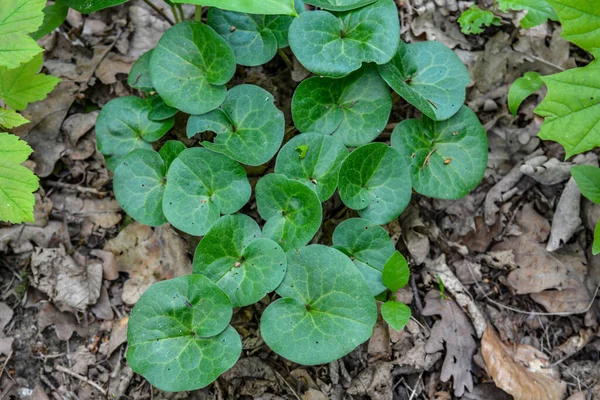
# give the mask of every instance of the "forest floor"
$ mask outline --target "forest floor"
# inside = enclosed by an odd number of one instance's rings
[[[243,338],[243,354],[237,364],[209,387],[192,393],[161,393],[132,371],[125,361],[127,316],[142,291],[154,282],[191,272],[190,258],[199,240],[165,226],[153,229],[134,222],[125,215],[113,196],[111,176],[96,146],[94,126],[98,111],[112,98],[134,94],[125,79],[134,61],[154,45],[170,23],[139,0],[87,16],[70,11],[66,24],[40,41],[47,51],[44,69],[63,80],[46,100],[32,105],[23,113],[31,122],[15,132],[34,148],[31,165],[42,179],[36,205],[36,224],[16,226],[0,225],[0,399],[175,399],[399,399],[403,400],[455,398],[493,400],[513,398],[499,387],[518,387],[524,399],[600,399],[600,301],[597,296],[600,283],[600,258],[590,256],[592,231],[600,216],[600,208],[581,196],[569,174],[572,163],[598,164],[598,155],[591,152],[564,163],[564,150],[558,144],[537,139],[540,121],[532,113],[541,99],[538,94],[526,100],[515,119],[507,110],[506,101],[509,84],[529,70],[549,75],[590,61],[561,37],[556,22],[525,31],[518,28],[518,15],[504,15],[502,27],[492,27],[479,37],[462,35],[456,19],[469,2],[450,0],[397,0],[404,41],[437,40],[454,49],[470,71],[472,82],[467,92],[467,102],[486,127],[489,143],[489,160],[485,176],[479,187],[460,201],[439,201],[416,195],[400,219],[385,226],[401,252],[409,258],[412,276],[409,286],[396,293],[396,298],[410,305],[414,317],[401,333],[378,321],[372,339],[338,362],[307,368],[282,359],[269,350],[258,334],[259,316],[271,299],[235,311],[232,323]],[[254,83],[273,93],[290,126],[291,93],[307,73],[295,60],[291,70],[279,56],[263,67],[239,67],[235,83]],[[334,227],[347,216],[337,195],[324,205],[326,222],[317,237],[320,243],[330,244]],[[378,141],[387,141],[396,123],[414,115],[416,110],[395,96],[392,118]],[[185,119],[179,118],[169,137],[194,145],[185,135]],[[273,168],[272,164],[248,172],[252,180]],[[440,301],[438,277],[444,284],[446,301]],[[63,305],[79,302],[85,306],[79,309]],[[484,356],[496,361],[486,367]]]

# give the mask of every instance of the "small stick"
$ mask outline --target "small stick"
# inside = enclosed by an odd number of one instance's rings
[[[171,25],[173,25],[175,24],[171,18],[169,17],[160,9],[149,0],[143,0],[145,3],[160,15]]]
[[[101,387],[101,386],[85,377],[70,370],[60,365],[55,365],[55,368],[60,371],[76,378],[84,382],[98,390],[101,393],[106,396],[107,392],[106,390]]]
[[[425,159],[420,169],[423,170],[424,168],[428,163],[432,155],[436,150],[436,148],[433,148],[428,154]]]
[[[0,378],[1,378],[5,370],[7,365],[13,354],[13,353],[12,349],[7,358],[3,364],[2,369],[0,371]],[[9,377],[11,376],[9,375],[8,375]],[[11,378],[12,380],[12,377]]]
[[[72,190],[82,193],[87,193],[94,194],[98,196],[103,197],[107,195],[107,192],[100,191],[94,188],[85,187],[78,185],[66,183],[58,181],[45,181],[44,183],[49,186]]]

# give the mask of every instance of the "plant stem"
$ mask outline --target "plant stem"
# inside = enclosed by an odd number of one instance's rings
[[[179,23],[180,22],[179,17],[176,10],[175,6],[171,6],[171,8],[173,15],[175,19],[175,23]]]
[[[183,9],[181,4],[179,3],[177,3],[177,9],[179,10],[180,14],[180,20],[183,21],[185,20],[185,17]]]
[[[162,10],[155,5],[149,0],[143,0],[145,3],[160,15],[171,25],[174,25],[175,23],[172,19],[165,14]]]
[[[195,20],[200,22],[201,21],[202,13],[202,6],[200,5],[196,5],[195,14]]]
[[[278,49],[278,53],[280,56],[284,61],[290,70],[294,69],[293,68],[293,64],[292,62],[282,49]]]

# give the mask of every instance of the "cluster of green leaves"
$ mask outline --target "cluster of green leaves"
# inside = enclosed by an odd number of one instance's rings
[[[132,68],[127,83],[145,94],[141,97],[131,96],[112,100],[102,109],[96,124],[97,144],[114,174],[114,195],[130,217],[154,227],[167,222],[190,235],[203,236],[194,255],[194,275],[154,286],[136,304],[130,320],[128,359],[133,368],[162,390],[180,390],[204,387],[235,362],[241,350],[235,331],[228,325],[232,307],[248,306],[272,292],[279,296],[262,314],[260,329],[265,343],[275,352],[292,361],[308,365],[325,363],[344,356],[369,338],[377,318],[376,296],[383,301],[382,315],[394,329],[402,329],[410,316],[410,309],[389,296],[408,282],[409,267],[382,226],[398,218],[409,202],[413,191],[441,199],[456,199],[468,194],[482,179],[487,161],[487,137],[474,113],[463,105],[470,75],[453,51],[436,42],[408,44],[401,42],[399,16],[393,0],[306,0],[322,10],[307,12],[300,1],[224,1],[208,11],[207,25],[197,21],[183,21],[166,31],[155,48],[143,55]],[[316,75],[301,82],[293,95],[291,113],[298,134],[284,144],[285,121],[271,94],[256,85],[229,85],[238,64],[249,66],[266,63],[288,44],[299,62]],[[324,203],[337,191],[343,203],[362,217],[346,220],[335,229],[332,247],[309,244],[321,228]],[[392,107],[391,88],[423,113],[422,119],[403,120],[393,131],[391,145],[375,141],[388,123]],[[254,188],[256,207],[264,226],[242,213],[253,192],[245,170],[274,161],[274,171],[259,178]],[[187,148],[181,142],[161,140],[173,126],[177,112],[188,114],[186,133],[202,147]],[[157,298],[174,299],[157,306]]]
[[[6,0],[0,8],[0,220],[12,223],[33,222],[35,200],[33,194],[38,188],[38,180],[31,171],[19,164],[25,161],[32,152],[31,147],[6,131],[30,122],[17,112],[24,110],[29,103],[43,100],[59,81],[57,78],[38,73],[42,65],[42,48],[38,46],[31,34],[40,28],[44,19],[45,0]]]

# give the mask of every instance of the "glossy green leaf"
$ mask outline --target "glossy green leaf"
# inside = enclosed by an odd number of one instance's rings
[[[151,142],[158,140],[172,128],[174,122],[173,118],[159,122],[152,121],[147,117],[151,109],[145,100],[132,96],[128,96],[111,100],[103,107],[97,119],[96,128],[97,145],[99,150],[105,157],[108,168],[114,171],[125,155],[134,150],[140,148],[152,149]]]
[[[395,292],[403,287],[408,283],[410,275],[410,271],[406,260],[400,252],[395,251],[391,257],[386,262],[383,269],[382,276],[384,285],[392,292]]]
[[[274,98],[269,92],[255,85],[238,85],[228,91],[225,99],[220,108],[203,115],[192,116],[188,121],[187,132],[189,138],[200,132],[211,131],[218,133],[213,142],[202,142],[203,146],[212,150],[226,155],[246,165],[257,166],[265,163],[271,159],[278,151],[283,139],[285,127],[285,122],[283,114],[274,104]]]
[[[600,100],[600,64],[597,60],[585,67],[572,69],[553,75],[545,76],[541,78],[547,86],[548,92],[543,102],[535,109],[535,113],[545,118],[538,135],[541,139],[556,141],[565,147],[566,153],[566,158],[592,149],[600,145],[600,108],[598,104]]]
[[[167,180],[163,202],[163,211],[168,221],[177,228],[192,235],[202,236],[206,234],[210,228],[219,218],[221,214],[231,214],[236,212],[248,202],[251,194],[251,189],[244,169],[237,163],[224,155],[202,148],[191,148],[183,151],[172,163],[168,171]]]
[[[229,43],[235,54],[237,63],[246,66],[255,66],[265,64],[275,56],[278,48],[288,47],[288,33],[289,27],[294,17],[283,15],[263,15],[249,14],[227,11],[214,7],[209,9],[207,20],[208,25],[210,26]],[[304,4],[299,0],[295,0],[295,8],[300,15],[304,10]]]
[[[590,200],[597,204],[600,204],[600,168],[589,165],[580,165],[571,167],[571,173],[583,195]]]
[[[167,172],[172,162],[178,157],[180,153],[186,149],[186,146],[182,143],[178,141],[173,140],[169,140],[162,146],[159,152],[161,157],[165,163],[165,169]]]
[[[160,226],[166,222],[162,207],[165,182],[166,166],[159,153],[149,149],[137,149],[125,156],[115,170],[113,187],[116,199],[127,214],[136,220],[146,225],[153,226]]]
[[[386,290],[383,280],[382,275],[385,265],[388,259],[394,254],[395,248],[387,232],[381,227],[365,219],[356,218],[352,218],[344,221],[337,226],[333,234],[332,242],[335,247],[348,255],[364,278],[374,296]]]
[[[400,39],[400,26],[397,8],[393,0],[380,0],[370,5],[356,10],[339,13],[335,15],[326,11],[315,11],[303,13],[291,23],[289,37],[290,47],[302,65],[315,74],[330,77],[342,77],[360,68],[363,62],[374,62],[379,65],[389,62],[396,52]]]
[[[163,121],[175,116],[179,110],[173,107],[166,105],[163,99],[157,94],[151,96],[146,99],[151,109],[148,115],[148,118],[153,121]]]
[[[413,188],[420,194],[430,197],[444,199],[460,199],[476,187],[483,177],[486,169],[488,152],[486,132],[475,114],[468,107],[464,106],[449,120],[439,122],[433,121],[426,117],[421,121],[414,119],[405,120],[398,124],[394,130],[391,138],[392,146],[398,150],[404,160],[410,163],[410,170]]]
[[[523,77],[518,78],[511,86],[508,93],[508,104],[510,112],[516,117],[518,109],[523,101],[528,97],[543,87],[544,83],[539,72],[530,71],[525,73]]]
[[[322,209],[320,200],[314,191],[302,183],[279,174],[269,174],[262,177],[256,185],[256,201],[259,214],[266,222],[263,228],[263,236],[276,242],[286,251],[304,246],[312,239],[319,229],[322,221]]]
[[[397,331],[401,331],[406,325],[410,319],[411,311],[409,307],[402,303],[397,302],[393,301],[388,301],[381,305],[381,312],[382,316],[391,328]]]
[[[384,129],[391,113],[392,103],[389,88],[373,67],[368,66],[342,79],[336,79],[316,77],[310,78],[302,82],[295,91],[292,102],[292,114],[296,127],[302,132],[315,132],[336,136],[347,146],[356,147],[374,140]]]
[[[288,253],[288,271],[281,285],[277,288],[277,292],[282,298],[269,305],[262,315],[261,324],[261,334],[266,344],[275,352],[288,360],[305,365],[324,364],[342,357],[370,338],[377,318],[377,311],[375,301],[367,285],[348,257],[333,248],[320,245],[311,245]]]
[[[596,1],[584,0],[546,0],[552,5],[558,15],[558,18],[562,26],[562,32],[561,36],[567,40],[592,53],[598,57],[600,54],[600,9]]]
[[[483,26],[489,27],[490,26],[501,26],[503,21],[491,11],[481,9],[475,5],[471,5],[469,9],[463,11],[457,21],[460,24],[461,30],[464,34],[478,34],[484,32]]]
[[[0,108],[0,129],[11,129],[25,124],[31,122],[25,118],[12,109],[4,109]]]
[[[60,27],[65,20],[66,19],[69,7],[64,0],[58,0],[53,4],[49,5],[44,8],[43,11],[44,16],[42,25],[38,28],[39,29],[30,35],[34,40],[38,40],[48,34],[55,30],[56,28]]]
[[[285,254],[281,247],[271,240],[262,238],[259,226],[252,218],[242,214],[221,217],[211,228],[198,245],[194,257],[194,273],[202,274],[208,277],[213,281],[228,295],[231,300],[233,307],[241,307],[258,302],[268,293],[274,290],[283,280],[287,267],[287,262]]]
[[[278,154],[274,173],[286,175],[289,179],[295,179],[305,184],[316,192],[321,202],[328,200],[333,194],[337,188],[339,171],[342,161],[348,156],[348,150],[338,138],[314,133],[305,133],[294,137],[282,148]]]
[[[526,11],[526,14],[520,22],[520,26],[525,29],[528,29],[542,24],[548,21],[549,19],[554,20],[558,19],[556,12],[546,0],[498,0],[498,7],[504,12],[508,12],[509,10],[513,10],[517,11],[522,10]]]
[[[128,76],[128,85],[131,87],[148,93],[154,90],[150,74],[150,61],[152,54],[153,50],[149,50],[142,55],[133,65]]]
[[[153,86],[167,104],[189,114],[204,114],[217,108],[225,100],[226,90],[225,84],[234,76],[236,66],[234,53],[228,44],[210,27],[200,22],[194,21],[186,21],[173,26],[165,32],[152,52],[150,60],[150,73]]]
[[[232,315],[232,308],[228,297],[217,285],[202,275],[189,275],[157,283],[145,291],[132,310],[128,325],[128,343],[127,360],[132,369],[143,376],[153,385],[162,390],[169,391],[195,390],[206,386],[211,383],[221,374],[233,366],[241,354],[241,340],[236,331],[228,324]]]
[[[592,249],[592,253],[594,256],[600,254],[600,221],[596,224],[594,232]]]
[[[458,111],[464,102],[466,87],[470,81],[470,76],[464,64],[453,51],[441,43],[431,41],[408,44],[401,42],[397,53],[389,63],[378,66],[379,71],[384,80],[401,96],[431,119],[438,120],[448,119]]]
[[[0,67],[0,98],[3,98],[6,105],[16,110],[24,110],[27,106],[30,103],[42,100],[53,90],[60,80],[52,76],[38,73],[43,63],[43,56],[39,54],[28,62],[19,66],[18,68],[8,69],[4,67]]]
[[[412,195],[411,179],[407,161],[401,157],[397,151],[383,143],[372,143],[360,147],[350,153],[341,166],[339,177],[339,193],[342,200],[347,207],[358,211],[360,216],[380,225],[388,223],[398,217],[408,204]]]
[[[263,0],[259,1],[253,0],[171,0],[175,3],[185,3],[220,8],[225,10],[255,14],[266,14],[270,15],[277,14],[297,16],[294,6],[294,0]]]
[[[378,0],[309,0],[305,3],[321,8],[325,10],[334,11],[347,11],[359,8],[373,3]]]
[[[126,2],[129,0],[66,0],[67,4],[72,8],[82,13],[87,14],[107,8],[112,7]]]

